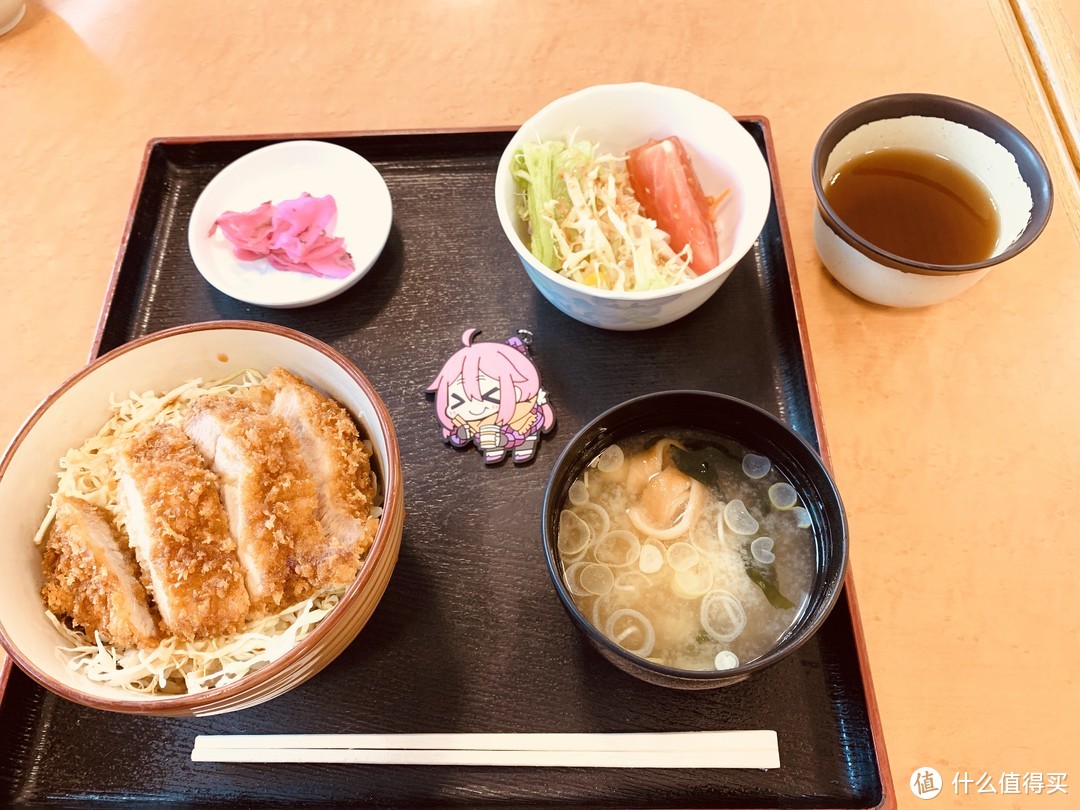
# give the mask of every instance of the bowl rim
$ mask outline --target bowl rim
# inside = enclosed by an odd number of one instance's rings
[[[841,497],[832,474],[818,452],[795,430],[771,413],[752,403],[727,394],[696,389],[673,389],[643,394],[621,402],[607,409],[591,420],[569,440],[556,460],[544,494],[542,513],[542,541],[547,569],[560,601],[577,626],[596,644],[619,659],[669,682],[679,681],[692,683],[715,682],[719,685],[736,682],[772,665],[796,651],[814,636],[830,615],[845,584],[850,560],[847,517]],[[569,451],[585,436],[595,431],[601,423],[625,408],[634,407],[656,399],[687,396],[723,401],[730,407],[741,408],[780,427],[814,462],[828,484],[828,493],[835,498],[839,518],[832,551],[840,557],[838,574],[823,596],[810,621],[800,627],[798,635],[792,635],[790,626],[765,654],[728,670],[686,670],[657,663],[630,653],[607,637],[577,607],[558,572],[558,558],[553,539],[549,541],[547,516],[558,504],[554,502],[554,483],[560,469],[576,460]]]
[[[766,188],[765,202],[760,211],[743,211],[743,218],[753,216],[750,222],[761,220],[754,237],[743,251],[734,250],[715,267],[692,279],[667,288],[637,292],[606,290],[591,287],[563,276],[540,262],[521,239],[512,223],[515,214],[504,205],[501,189],[513,179],[509,177],[509,159],[525,138],[526,130],[537,118],[551,110],[587,96],[605,92],[638,90],[680,97],[692,102],[708,104],[738,128],[738,138],[744,137],[752,142],[753,137],[732,114],[715,102],[682,88],[645,82],[623,82],[588,86],[554,99],[534,113],[517,128],[500,157],[495,180],[495,199],[498,219],[507,239],[533,272],[569,291],[587,295],[591,298],[622,302],[648,302],[677,297],[682,294],[723,280],[754,245],[766,224],[774,198],[772,173],[768,162],[754,141],[753,152],[758,155],[760,162],[757,168],[762,169]]]
[[[991,111],[970,102],[949,96],[911,92],[885,95],[865,100],[841,112],[824,129],[816,142],[811,159],[811,177],[819,213],[827,226],[846,243],[875,262],[906,273],[930,276],[956,275],[984,270],[1012,258],[1031,245],[1047,225],[1053,206],[1054,195],[1049,169],[1035,146],[1017,127]],[[825,196],[822,176],[831,153],[842,138],[865,124],[911,116],[938,118],[962,125],[986,135],[1007,150],[1015,159],[1022,178],[1032,194],[1032,211],[1025,229],[1001,253],[978,262],[956,265],[944,265],[909,259],[876,246],[856,233],[836,213]]]
[[[233,683],[201,692],[144,699],[128,699],[120,689],[116,698],[89,694],[57,681],[44,672],[16,646],[8,634],[0,616],[0,643],[18,666],[38,684],[66,699],[93,708],[126,713],[150,715],[182,715],[203,708],[212,713],[217,704],[239,698],[287,671],[323,640],[348,612],[347,607],[358,600],[386,554],[390,552],[393,516],[403,509],[400,450],[388,408],[365,375],[346,357],[328,344],[297,330],[264,322],[236,320],[218,320],[178,326],[147,334],[116,347],[75,372],[43,399],[26,420],[0,458],[0,481],[16,451],[46,411],[74,385],[116,358],[150,344],[181,335],[204,331],[255,331],[285,337],[314,349],[330,359],[355,382],[370,402],[378,417],[378,425],[364,426],[369,430],[378,430],[386,447],[386,459],[380,470],[384,501],[383,515],[365,563],[334,609],[314,630],[279,658]],[[230,708],[243,708],[243,700]]]

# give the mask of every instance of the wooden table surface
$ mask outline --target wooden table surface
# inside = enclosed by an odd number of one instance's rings
[[[1080,794],[1079,612],[1072,595],[1080,562],[1080,248],[1076,236],[1076,175],[1017,21],[1017,5],[1000,0],[899,0],[890,4],[835,0],[811,3],[639,2],[561,4],[539,0],[414,0],[391,3],[120,0],[31,0],[24,22],[0,40],[0,364],[3,382],[0,439],[5,445],[38,401],[85,362],[148,138],[163,136],[468,127],[517,124],[554,97],[590,84],[640,80],[685,87],[737,113],[770,118],[832,462],[851,520],[852,563],[898,805],[920,806],[907,781],[920,766],[936,767],[948,783],[934,806],[1071,807]],[[809,160],[817,135],[836,114],[862,99],[903,90],[953,95],[992,109],[1031,136],[1053,167],[1059,204],[1037,244],[955,300],[911,312],[866,304],[832,282],[814,252]],[[1001,792],[1009,773],[1066,774],[1067,793],[1016,795]],[[996,795],[958,795],[949,781],[956,773],[993,779]],[[1074,0],[1054,10],[1065,23],[1080,20]]]

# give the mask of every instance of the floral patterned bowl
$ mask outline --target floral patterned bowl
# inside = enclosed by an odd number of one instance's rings
[[[569,316],[587,324],[611,330],[642,330],[670,323],[694,311],[719,289],[742,257],[751,249],[764,225],[771,202],[771,182],[768,167],[756,143],[742,125],[718,105],[684,90],[642,83],[593,86],[553,101],[525,122],[509,143],[498,166],[494,195],[500,223],[531,281],[549,302]],[[676,134],[684,144],[706,194],[728,189],[730,195],[717,214],[716,224],[725,258],[714,268],[688,282],[662,290],[620,292],[597,289],[562,276],[539,261],[529,250],[527,224],[520,219],[521,193],[510,171],[511,156],[528,140],[574,137],[594,141],[604,153],[621,154],[653,138],[658,139]]]

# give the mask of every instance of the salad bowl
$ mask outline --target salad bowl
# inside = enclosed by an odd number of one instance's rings
[[[554,100],[526,121],[510,141],[500,161],[495,182],[495,201],[500,223],[531,282],[550,303],[569,316],[589,325],[612,330],[641,330],[669,324],[697,309],[718,290],[755,242],[764,225],[771,203],[771,181],[768,167],[757,144],[741,124],[721,107],[686,90],[644,83],[597,85]],[[621,156],[637,146],[676,135],[684,147],[705,195],[723,199],[711,212],[718,236],[719,264],[691,279],[658,289],[620,291],[601,289],[572,279],[546,265],[530,250],[529,224],[522,219],[523,196],[512,165],[516,155],[526,144],[548,140],[586,140],[596,145],[597,154]]]

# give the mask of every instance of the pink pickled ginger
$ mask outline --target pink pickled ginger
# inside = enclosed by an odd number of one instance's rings
[[[225,212],[215,220],[210,230],[211,237],[220,226],[224,236],[233,246],[234,255],[245,262],[265,258],[271,266],[279,270],[300,272],[328,278],[344,278],[356,269],[351,256],[345,249],[344,238],[330,236],[326,229],[336,214],[336,203],[332,195],[316,198],[304,191],[300,197],[275,204],[268,201],[247,212]]]

